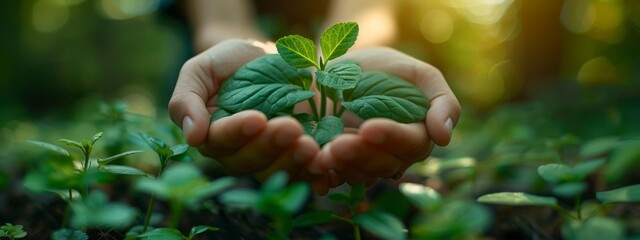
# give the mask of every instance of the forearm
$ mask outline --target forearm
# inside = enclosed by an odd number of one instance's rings
[[[392,0],[334,0],[329,7],[329,13],[325,22],[325,28],[338,22],[353,21],[359,23],[359,37],[353,49],[372,46],[383,46],[388,45],[395,40],[397,30],[395,13],[396,1]]]
[[[254,10],[249,0],[189,0],[188,5],[189,16],[194,33],[196,49],[198,52],[203,51],[216,44],[228,39],[235,38],[249,38],[263,41],[268,39],[259,31],[256,23]]]

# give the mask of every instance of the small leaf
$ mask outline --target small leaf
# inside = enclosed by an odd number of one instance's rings
[[[618,146],[620,142],[619,138],[613,137],[602,137],[604,138],[599,138],[591,140],[582,145],[580,151],[580,155],[584,158],[589,158],[599,156],[608,153]]]
[[[142,234],[137,237],[145,239],[164,240],[182,240],[187,239],[185,236],[176,229],[172,228],[158,228],[151,231]]]
[[[176,145],[170,148],[172,150],[173,154],[172,153],[171,157],[179,155],[184,153],[189,149],[189,145],[185,144],[178,144],[180,145]]]
[[[317,62],[318,57],[317,56],[316,47],[312,40],[306,38],[298,35],[291,35],[281,38],[276,41],[276,47],[281,57],[289,64],[297,68],[304,68],[314,66],[318,69],[320,68]]]
[[[79,149],[83,149],[83,147],[81,143],[71,140],[67,139],[59,139],[60,142],[66,145],[79,148]]]
[[[583,179],[601,167],[605,164],[605,160],[603,159],[598,159],[600,160],[596,160],[580,163],[572,167],[573,171],[573,172],[579,179]]]
[[[553,206],[557,205],[557,200],[552,197],[548,197],[538,196],[530,194],[519,192],[502,192],[498,193],[488,194],[478,197],[477,201],[482,203],[495,204],[507,205],[516,206]]]
[[[158,149],[167,148],[167,146],[165,142],[160,139],[150,135],[142,133],[141,136],[145,141],[149,147],[151,147],[154,151],[158,152],[160,150]]]
[[[401,183],[399,187],[400,192],[415,206],[419,208],[427,209],[440,204],[442,200],[440,194],[432,188],[420,184],[412,183]]]
[[[379,211],[370,211],[365,213],[356,215],[353,220],[369,232],[383,239],[390,239],[395,240],[406,239],[406,235],[407,231],[403,223],[396,217],[387,213]]]
[[[190,234],[188,238],[191,239],[199,234],[200,234],[208,230],[209,231],[219,231],[219,228],[211,226],[201,225],[197,226],[193,226],[191,229]]]
[[[251,208],[256,206],[256,203],[260,196],[256,191],[249,189],[233,189],[223,193],[220,198],[221,202],[230,206],[237,208]]]
[[[599,240],[603,239],[612,240],[621,240],[625,239],[624,229],[624,225],[614,219],[598,216],[588,218],[585,222],[573,221],[565,223],[562,227],[562,234],[564,239],[571,240]]]
[[[554,164],[546,164],[538,167],[538,174],[546,181],[552,183],[556,183],[575,180],[579,180],[574,175],[571,167],[563,164],[558,164],[552,163]]]
[[[37,146],[39,146],[46,149],[54,152],[61,155],[68,156],[69,156],[69,152],[64,149],[55,145],[48,143],[39,141],[31,140],[27,140],[27,142]]]
[[[100,133],[95,134],[92,139],[91,144],[93,144],[97,141],[103,136],[103,132],[98,132]]]
[[[254,109],[263,112],[269,119],[288,109],[290,109],[298,103],[314,96],[314,92],[306,90],[292,83],[294,82],[307,81],[311,81],[312,77],[310,72],[305,69],[297,69],[289,65],[276,55],[266,55],[250,62],[239,69],[222,85],[218,99],[218,105],[228,113],[235,113],[246,110]]]
[[[345,22],[343,23],[338,23],[330,27],[323,32],[320,39],[320,43],[325,61],[329,61],[346,53],[348,49],[354,45],[358,35],[359,27],[357,23],[353,22]]]
[[[333,116],[326,116],[322,118],[319,122],[315,121],[311,115],[305,116],[304,119],[300,119],[304,129],[305,134],[312,136],[316,141],[321,146],[330,141],[338,135],[343,132],[344,128],[344,124],[340,118]],[[309,120],[309,116],[312,118]]]
[[[309,196],[310,190],[310,186],[305,183],[300,182],[291,185],[287,187],[284,191],[278,194],[278,205],[289,214],[292,214],[299,210],[304,205],[306,201]]]
[[[320,70],[316,70],[316,76],[319,83],[325,86],[335,89],[342,90],[354,88],[360,79],[362,74],[362,70],[360,66],[356,64],[352,63],[339,63],[330,66],[326,71]]]
[[[428,102],[422,91],[417,88],[410,83],[404,80],[386,73],[378,72],[364,72],[360,80],[357,84],[355,88],[344,93],[345,99],[342,105],[363,119],[378,118],[378,117],[387,118],[403,123],[411,123],[423,120],[426,116]]]
[[[303,227],[317,225],[326,223],[332,220],[334,215],[335,214],[329,211],[312,211],[314,212],[310,212],[304,213],[293,220],[293,227]]]
[[[143,171],[139,169],[133,167],[120,165],[107,165],[100,168],[100,169],[105,172],[115,174],[124,175],[145,176],[146,176],[146,172]]]
[[[596,198],[602,202],[606,204],[611,203],[625,203],[640,202],[640,184],[636,184],[638,185],[633,185],[620,188],[608,191],[600,192],[596,192]]]
[[[286,171],[279,171],[273,174],[263,182],[261,189],[261,191],[265,193],[278,191],[282,189],[286,186],[288,179],[288,175]]]
[[[574,197],[584,192],[587,188],[587,187],[586,183],[582,182],[568,182],[570,183],[565,183],[557,186],[553,188],[553,192],[557,195],[562,197],[569,198]]]
[[[115,160],[126,156],[143,152],[145,151],[139,150],[131,150],[133,151],[129,151],[125,152],[115,155],[105,158],[97,160],[100,165],[106,165]]]

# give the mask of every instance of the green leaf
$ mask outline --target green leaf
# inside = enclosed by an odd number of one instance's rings
[[[315,211],[311,212],[307,212],[297,217],[293,220],[293,227],[303,227],[317,225],[326,223],[332,220],[334,215],[334,213],[329,211]]]
[[[583,179],[601,167],[605,164],[605,159],[600,159],[596,160],[580,163],[574,166],[573,167],[573,174],[575,174],[577,178]]]
[[[104,192],[96,191],[90,194],[87,198],[81,201],[72,203],[73,213],[71,220],[71,225],[78,228],[85,227],[119,228],[125,227],[135,220],[136,212],[134,208],[122,203],[109,203],[107,196]]]
[[[567,181],[580,180],[575,177],[573,173],[572,168],[564,164],[558,164],[552,163],[554,164],[546,164],[538,167],[538,174],[546,181],[552,183],[557,183]]]
[[[39,141],[31,140],[27,140],[28,143],[41,147],[54,152],[61,155],[68,156],[69,156],[69,152],[64,149],[55,145],[48,143]]]
[[[552,197],[548,197],[538,196],[530,194],[519,192],[502,192],[498,193],[488,194],[478,197],[477,201],[482,203],[493,204],[509,205],[514,206],[553,206],[557,205],[557,200]]]
[[[188,239],[191,239],[199,234],[200,234],[208,230],[209,231],[219,231],[219,228],[211,226],[201,225],[197,226],[193,226],[191,229]]]
[[[420,184],[412,183],[401,183],[399,187],[400,192],[415,206],[419,208],[425,209],[429,209],[441,204],[442,200],[440,194],[432,188]]]
[[[318,123],[312,115],[304,113],[305,114],[297,114],[294,117],[300,121],[303,126],[305,134],[309,135],[315,139],[317,143],[321,146],[330,141],[339,134],[343,132],[344,128],[344,124],[340,118],[333,116],[324,116]]]
[[[292,84],[292,82],[311,81],[312,78],[310,72],[304,69],[297,69],[290,66],[277,55],[266,55],[250,62],[236,71],[234,75],[227,79],[221,88],[219,95],[218,102],[220,107],[229,113],[236,113],[245,110],[254,109],[263,112],[266,116],[270,118],[275,116],[281,112],[294,106],[298,103],[314,96],[315,93],[304,89],[299,86]]]
[[[325,86],[335,89],[342,90],[354,88],[360,79],[362,74],[362,70],[360,66],[356,64],[352,63],[338,63],[330,66],[326,71],[320,70],[316,70],[316,76],[319,83]]]
[[[633,185],[620,188],[608,191],[600,192],[596,192],[596,198],[602,202],[606,204],[611,203],[625,203],[640,202],[640,184],[636,184],[638,185]]]
[[[395,240],[406,239],[406,235],[407,231],[403,223],[396,217],[390,214],[384,212],[378,211],[370,211],[362,214],[356,215],[353,220],[369,232],[383,239],[390,239]]]
[[[6,224],[0,227],[0,237],[6,237],[10,239],[18,239],[26,237],[27,233],[23,230],[23,225],[14,225],[10,223],[6,223]]]
[[[189,149],[189,145],[185,144],[178,144],[180,145],[176,145],[170,148],[172,150],[173,154],[172,153],[171,157],[179,155],[184,153]]]
[[[97,160],[100,166],[106,165],[115,160],[126,156],[143,152],[145,151],[139,150],[131,150],[133,151],[129,151],[125,152],[115,155],[105,158],[99,159]]]
[[[176,229],[172,228],[158,228],[140,235],[138,237],[143,239],[166,240],[182,240],[187,239],[185,236]]]
[[[278,194],[277,203],[279,206],[289,214],[293,214],[304,206],[304,204],[309,196],[310,191],[310,187],[308,184],[301,182],[288,186],[285,190]]]
[[[364,72],[355,89],[344,92],[345,100],[342,105],[363,119],[377,118],[379,117],[388,118],[403,123],[410,123],[420,121],[424,119],[426,115],[428,102],[422,91],[417,88],[410,83],[392,75],[380,72]]]
[[[601,138],[593,139],[583,144],[580,150],[580,154],[583,158],[587,158],[599,156],[608,153],[618,146],[620,142],[619,138],[613,137],[603,137]]]
[[[66,145],[79,148],[79,149],[83,149],[83,147],[81,143],[72,140],[66,139],[59,139],[59,143],[60,142]]]
[[[564,239],[571,240],[599,240],[603,239],[612,240],[621,240],[625,239],[624,229],[624,225],[618,221],[613,219],[599,216],[593,216],[582,223],[578,221],[571,221],[564,224],[562,228],[562,234]]]
[[[223,193],[220,198],[221,202],[232,207],[244,209],[245,208],[252,208],[256,206],[257,201],[260,197],[259,193],[253,190],[249,189],[233,189]]]
[[[52,239],[55,240],[87,240],[89,239],[87,234],[79,230],[67,229],[59,229],[52,233]]]
[[[263,182],[261,189],[261,191],[265,193],[278,191],[282,189],[286,186],[288,179],[288,175],[286,171],[279,171],[273,174]]]
[[[96,133],[93,137],[91,141],[91,144],[93,144],[97,141],[103,136],[103,132],[98,132],[100,133]]]
[[[587,184],[583,182],[568,182],[570,183],[565,183],[557,186],[553,188],[553,191],[556,195],[567,198],[571,198],[576,196],[584,192],[587,188]]]
[[[146,134],[142,133],[141,136],[145,141],[149,147],[150,147],[156,152],[163,148],[167,148],[168,147],[166,143],[160,139],[156,137]]]
[[[292,66],[298,68],[305,68],[309,67],[314,66],[318,69],[321,69],[317,61],[318,58],[317,55],[316,47],[312,40],[306,38],[299,35],[289,35],[281,38],[276,41],[276,47],[279,54],[282,58],[287,63]]]
[[[635,175],[637,171],[633,171],[640,163],[640,140],[632,140],[620,142],[614,151],[610,155],[608,161],[607,166],[604,171],[604,175],[606,179],[607,183],[615,184],[620,182]]]
[[[473,202],[465,200],[455,200],[445,202],[441,209],[434,211],[424,212],[416,217],[414,222],[411,227],[412,236],[416,239],[472,239],[487,228],[491,222],[491,213],[483,206]]]
[[[323,55],[326,61],[336,58],[346,53],[348,49],[354,45],[358,35],[359,27],[357,23],[353,22],[346,22],[342,23],[338,23],[330,27],[323,32],[320,39],[320,43]]]
[[[146,172],[143,171],[139,169],[133,167],[120,165],[106,165],[100,168],[100,169],[105,172],[114,174],[123,175],[146,176]]]

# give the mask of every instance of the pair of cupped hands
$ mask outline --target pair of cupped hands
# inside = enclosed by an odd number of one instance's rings
[[[174,91],[169,104],[170,117],[183,131],[188,144],[198,148],[201,154],[216,159],[230,175],[250,174],[260,181],[281,170],[287,171],[292,181],[308,181],[317,195],[324,195],[332,188],[346,182],[352,184],[363,182],[368,186],[372,184],[379,178],[399,178],[411,164],[428,158],[435,144],[443,146],[449,143],[452,130],[460,115],[460,105],[441,73],[432,66],[393,49],[384,47],[365,48],[349,52],[340,58],[355,61],[366,71],[381,71],[396,75],[410,82],[422,90],[428,98],[431,105],[423,122],[404,124],[387,119],[371,119],[364,121],[347,112],[342,117],[346,130],[321,148],[310,136],[304,134],[302,125],[292,117],[277,117],[269,120],[262,112],[251,110],[242,112],[210,122],[210,116],[218,107],[216,102],[219,89],[225,80],[246,63],[265,54],[276,47],[254,41],[241,39],[234,39],[221,42],[186,62],[182,68]],[[294,111],[308,111],[309,106],[301,103]]]

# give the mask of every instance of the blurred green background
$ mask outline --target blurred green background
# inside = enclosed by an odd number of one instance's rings
[[[396,2],[398,36],[392,46],[440,68],[462,103],[464,115],[449,149],[477,149],[465,154],[477,154],[484,142],[472,137],[485,131],[491,119],[517,123],[519,134],[550,136],[569,133],[588,138],[610,135],[635,136],[640,132],[640,32],[640,0],[536,0],[402,0]],[[63,129],[83,124],[81,119],[95,112],[98,102],[125,101],[131,112],[166,119],[166,105],[181,66],[193,54],[192,35],[187,20],[184,2],[168,0],[23,0],[3,2],[0,11],[0,97],[0,131],[5,154],[8,143],[30,139],[42,139],[43,129]],[[267,31],[282,28],[274,17],[262,16],[260,25]]]

